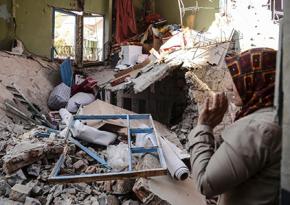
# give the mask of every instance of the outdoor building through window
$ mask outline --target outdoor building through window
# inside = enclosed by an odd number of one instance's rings
[[[104,24],[104,17],[96,14],[84,14],[80,12],[68,11],[58,10],[54,10],[54,42],[53,57],[59,59],[64,59],[69,57],[72,59],[76,59],[76,42],[77,40],[76,29],[79,28],[77,24],[77,15],[83,15],[83,33],[82,37],[83,45],[83,55],[82,57],[83,61],[103,61],[103,46]]]
[[[86,61],[102,61],[103,59],[103,34],[104,30],[103,29],[104,25],[104,21],[102,16],[92,16],[88,17],[84,17],[84,30],[83,35],[84,33],[83,42],[83,59]]]
[[[64,59],[68,57],[74,59],[75,55],[75,35],[76,21],[76,17],[73,15],[68,13],[57,11],[55,11],[54,33],[54,49],[55,53],[54,54],[54,58]]]

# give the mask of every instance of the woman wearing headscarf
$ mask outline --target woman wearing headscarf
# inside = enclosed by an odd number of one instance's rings
[[[268,48],[256,48],[244,52],[238,55],[226,59],[226,61],[231,81],[227,83],[226,87],[228,100],[225,94],[214,94],[212,103],[207,99],[200,113],[198,120],[198,125],[193,129],[189,135],[189,150],[191,154],[191,163],[193,176],[201,193],[209,197],[221,194],[218,204],[225,205],[272,205],[279,204],[280,171],[281,149],[281,129],[275,120],[275,116],[273,110],[274,88],[275,80],[276,51]],[[236,113],[235,122],[225,129],[222,135],[223,141],[216,151],[214,150],[215,140],[212,130],[221,122],[228,106],[228,101],[240,107],[240,110]]]

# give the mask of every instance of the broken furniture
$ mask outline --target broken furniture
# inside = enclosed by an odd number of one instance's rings
[[[151,115],[147,114],[125,114],[121,115],[75,115],[69,124],[66,135],[67,139],[67,143],[65,146],[64,151],[57,162],[48,180],[51,182],[66,183],[99,181],[120,179],[129,178],[148,177],[166,175],[167,173],[167,168],[162,150],[159,143],[159,139],[155,128],[153,122]],[[127,124],[127,132],[128,154],[129,159],[128,166],[128,170],[124,171],[118,172],[113,171],[105,173],[90,174],[72,175],[59,175],[66,156],[68,153],[68,143],[71,141],[84,150],[76,140],[72,138],[71,128],[76,120],[83,120],[87,121],[98,120],[124,120]],[[145,153],[153,153],[157,155],[160,163],[160,168],[141,170],[135,170],[133,166],[132,161],[133,155],[140,154]],[[134,140],[133,136],[136,134],[150,134],[154,136],[156,144],[155,146],[145,147],[139,147],[133,145]],[[131,125],[135,122],[134,121],[146,122],[150,126],[147,128],[142,128]],[[103,167],[109,168],[105,161],[101,161],[94,156],[90,155],[92,157],[102,164]]]

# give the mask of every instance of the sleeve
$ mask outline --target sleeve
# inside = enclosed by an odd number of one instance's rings
[[[249,124],[240,126],[239,128],[232,129],[224,134],[229,136],[223,136],[224,139],[230,138],[229,142],[226,139],[214,153],[214,147],[215,143],[213,134],[211,128],[205,125],[199,125],[193,129],[189,135],[189,149],[191,156],[191,160],[192,174],[197,184],[198,188],[202,194],[210,197],[220,194],[236,186],[244,181],[257,172],[265,161],[264,158],[266,151],[261,148],[260,150],[259,140],[254,140],[259,134],[255,128]]]

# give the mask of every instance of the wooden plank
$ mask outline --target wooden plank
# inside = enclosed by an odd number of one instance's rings
[[[115,78],[118,78],[135,70],[138,70],[144,67],[150,63],[151,61],[148,57],[145,61],[139,64],[134,65],[132,68],[129,68],[125,70],[121,71],[114,75]]]
[[[130,73],[128,73],[128,74],[115,79],[114,79],[110,82],[111,86],[115,86],[120,84],[126,81],[124,80],[129,77],[130,77]]]
[[[92,174],[79,175],[61,176],[55,176],[49,177],[48,181],[52,183],[77,183],[86,182],[86,183],[98,181],[103,181],[121,179],[135,178],[144,177],[151,177],[158,176],[167,175],[168,172],[167,169],[161,168],[157,169],[151,170],[138,171],[126,172],[116,173],[112,173]]]

